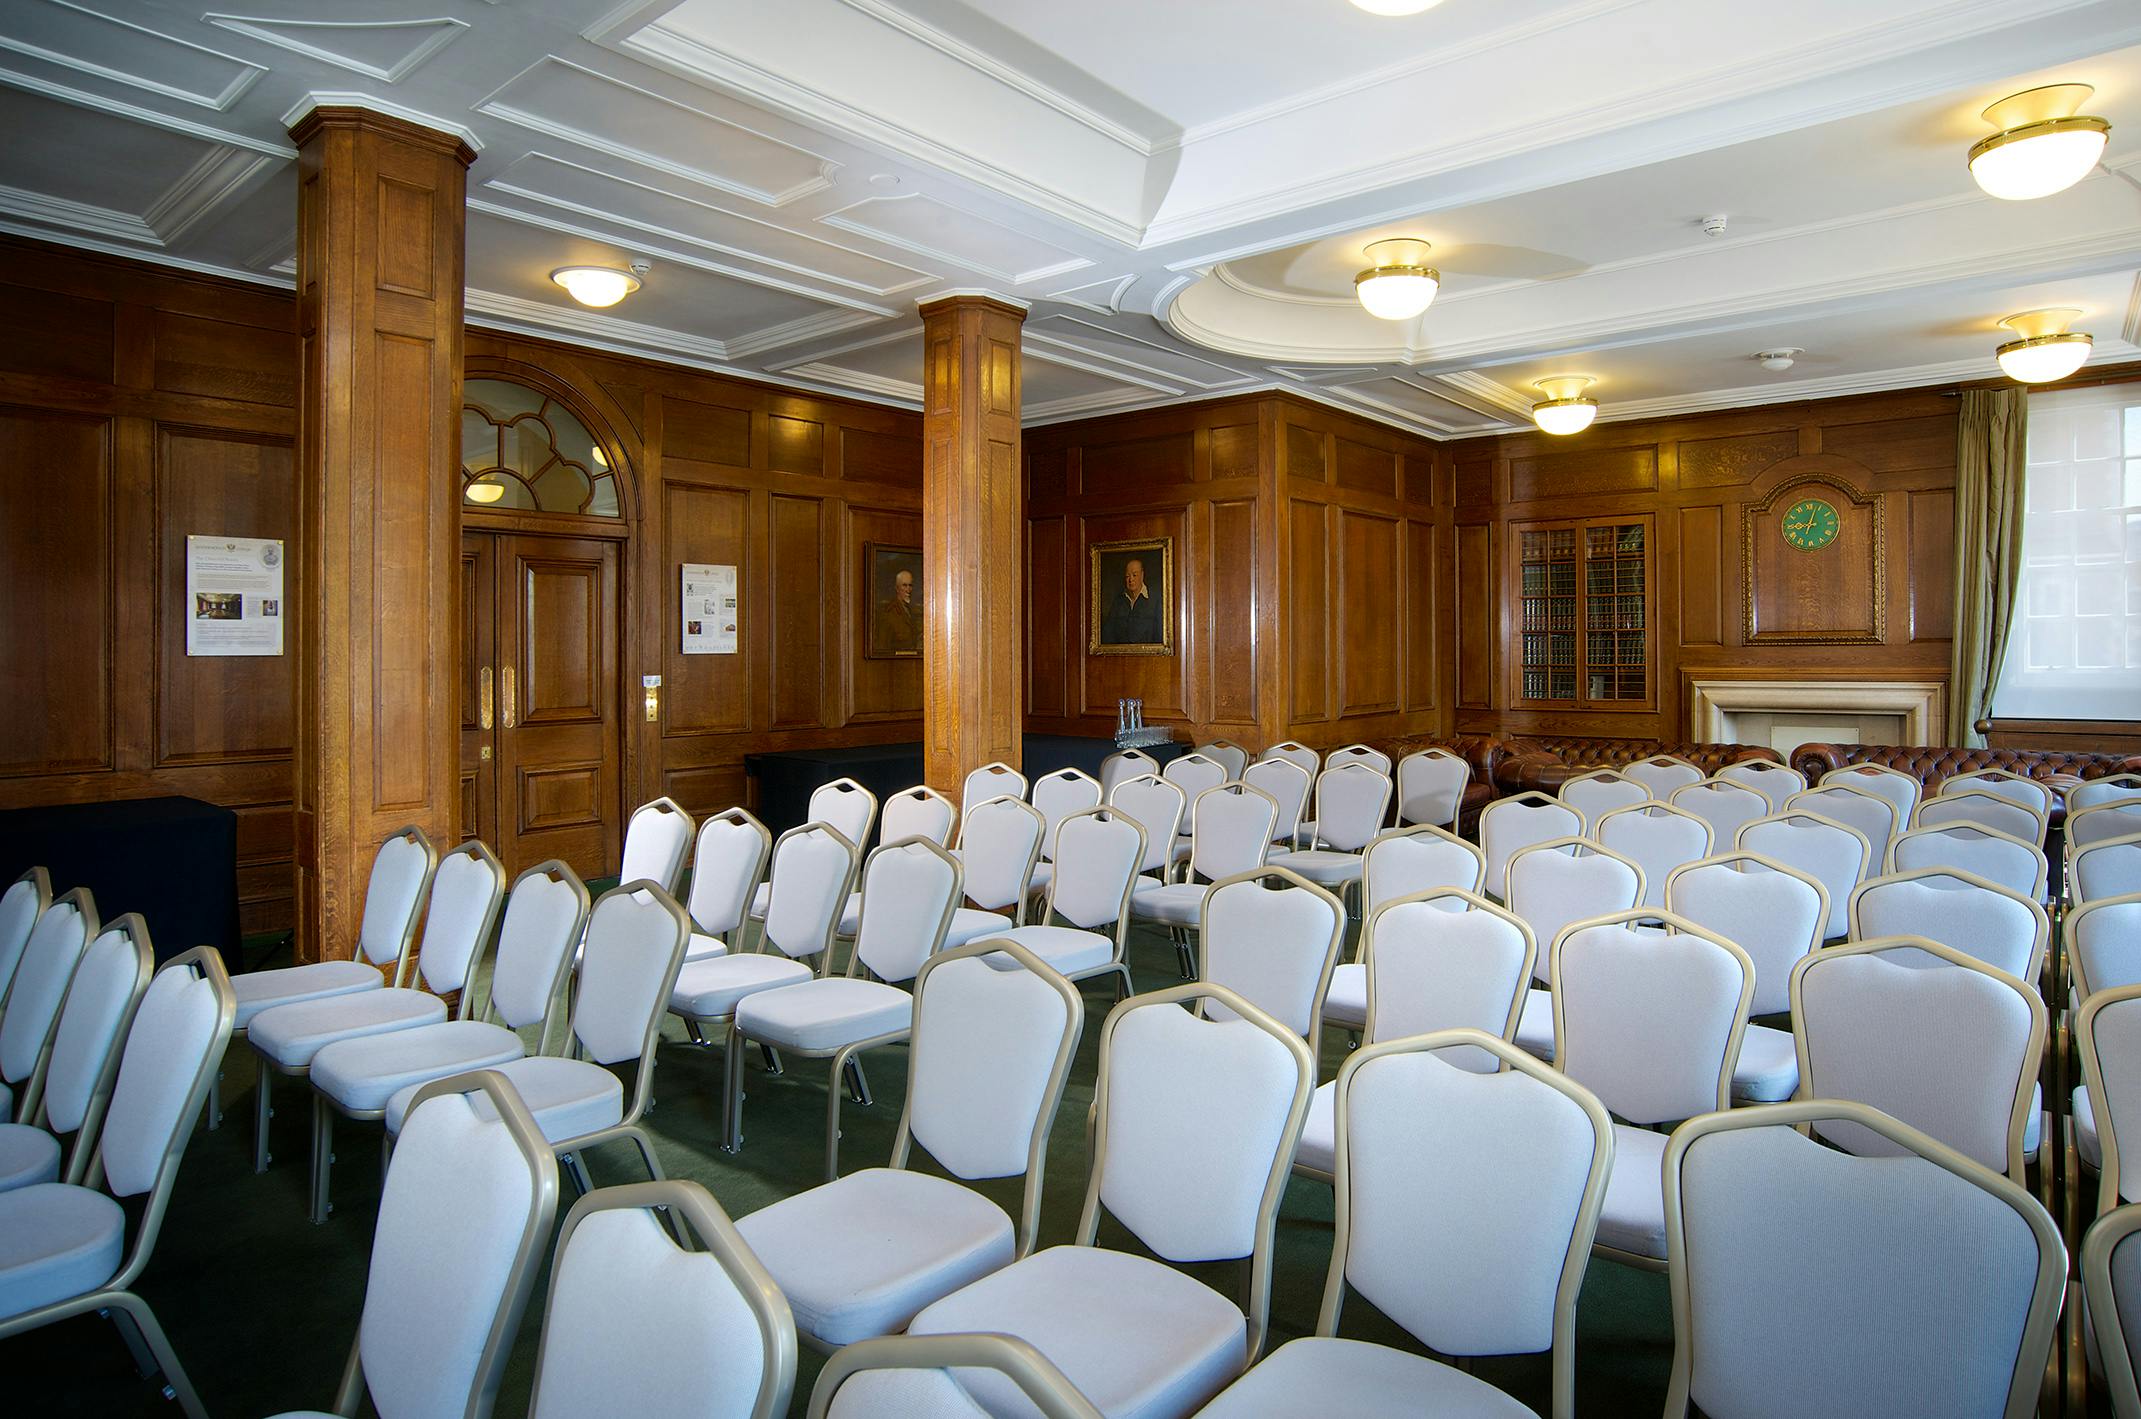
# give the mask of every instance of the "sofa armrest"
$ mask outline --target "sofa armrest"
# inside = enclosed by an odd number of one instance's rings
[[[1543,751],[1529,750],[1513,752],[1502,758],[1496,769],[1494,783],[1499,793],[1507,795],[1528,791],[1557,793],[1562,783],[1583,771],[1570,766],[1557,756]]]
[[[1742,746],[1726,757],[1726,765],[1750,762],[1764,762],[1778,764],[1784,764],[1784,756],[1776,750],[1761,746]]]
[[[1791,755],[1789,766],[1804,774],[1810,784],[1818,781],[1821,774],[1847,766],[1847,751],[1836,745],[1818,742],[1799,745]]]

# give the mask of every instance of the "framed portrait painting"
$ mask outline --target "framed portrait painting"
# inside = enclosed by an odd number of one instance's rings
[[[864,543],[864,585],[867,599],[864,656],[873,659],[919,658],[922,654],[923,630],[921,591],[922,554],[919,547]]]
[[[1097,655],[1173,655],[1174,600],[1173,537],[1153,537],[1140,539],[1089,544],[1089,653]]]

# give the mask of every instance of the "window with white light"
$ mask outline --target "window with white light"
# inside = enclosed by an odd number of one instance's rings
[[[1995,718],[2141,720],[2141,383],[2030,394],[2022,566],[2011,631],[1992,711]]]

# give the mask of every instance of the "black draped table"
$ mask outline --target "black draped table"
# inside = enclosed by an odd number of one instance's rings
[[[0,810],[0,885],[36,865],[48,871],[54,896],[83,886],[93,893],[99,918],[107,923],[128,912],[139,912],[146,922],[159,962],[203,944],[217,947],[230,971],[242,970],[236,867],[236,816],[233,810],[191,798],[174,796]]]
[[[806,822],[809,796],[818,786],[841,777],[851,778],[882,799],[922,781],[922,745],[905,743],[759,753],[745,756],[745,770],[757,780],[758,816],[775,835]],[[1116,750],[1112,738],[1027,734],[1023,740],[1023,771],[1029,779],[1072,766],[1098,778],[1103,759]],[[1187,742],[1177,741],[1144,748],[1143,752],[1164,763],[1193,747]]]

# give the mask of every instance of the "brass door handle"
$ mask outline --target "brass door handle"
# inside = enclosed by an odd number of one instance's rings
[[[503,689],[503,710],[502,723],[505,728],[513,728],[516,723],[516,675],[514,666],[508,665],[502,669]]]
[[[479,727],[486,730],[493,728],[493,683],[494,679],[492,667],[486,665],[479,669]]]

